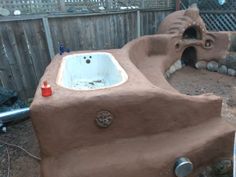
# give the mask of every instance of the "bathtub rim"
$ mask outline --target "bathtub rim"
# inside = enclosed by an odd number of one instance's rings
[[[56,78],[56,85],[60,87],[68,90],[77,91],[89,91],[102,90],[109,89],[120,86],[126,83],[129,79],[127,72],[124,69],[117,60],[112,54],[113,53],[98,51],[100,52],[85,52],[81,53],[81,52],[65,55],[67,56],[62,56],[61,59],[62,60],[60,64]],[[104,54],[109,56],[112,62],[116,67],[119,72],[120,72],[122,79],[122,81],[116,84],[114,84],[110,86],[103,87],[90,89],[76,89],[67,87],[63,85],[62,78],[63,73],[65,64],[67,59],[71,56],[83,55],[87,55],[88,54]]]

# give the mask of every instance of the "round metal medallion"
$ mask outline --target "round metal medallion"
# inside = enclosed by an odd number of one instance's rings
[[[108,111],[101,111],[97,114],[96,121],[97,125],[102,128],[106,128],[110,126],[113,120],[113,115]]]

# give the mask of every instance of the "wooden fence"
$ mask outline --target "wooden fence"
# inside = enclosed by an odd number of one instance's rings
[[[198,0],[177,0],[178,2],[176,6],[182,8],[180,9],[185,9],[193,3],[197,3],[198,6],[200,10],[200,14],[206,24],[208,30],[213,31],[236,31],[236,1],[234,0],[228,0],[224,2],[226,3],[220,4],[218,0],[217,1],[207,0],[202,1]]]
[[[213,31],[236,31],[236,10],[232,11],[219,12],[217,13],[205,11],[206,12],[201,12],[201,16],[205,22],[208,30]]]
[[[148,9],[152,8],[159,9],[165,9],[174,8],[175,4],[175,0],[1,0],[0,7],[8,9],[11,13],[13,15],[14,10],[20,10],[24,14],[32,14],[53,13],[64,12],[68,11],[71,12],[75,11],[81,13],[89,13],[105,11],[107,12],[112,11],[120,11],[130,9]]]
[[[33,97],[36,88],[39,80],[54,54],[58,53],[59,44],[62,43],[67,47],[73,50],[90,50],[103,49],[120,48],[129,41],[141,35],[154,34],[157,30],[160,23],[172,10],[170,9],[163,11],[136,11],[108,13],[103,14],[73,15],[47,16],[13,17],[5,18],[0,20],[0,85],[18,91],[21,97],[25,99]]]

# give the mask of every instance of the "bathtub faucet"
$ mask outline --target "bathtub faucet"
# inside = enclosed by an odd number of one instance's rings
[[[69,54],[70,50],[69,48],[65,48],[63,44],[60,44],[59,49],[60,54],[61,56],[64,52],[68,52]]]

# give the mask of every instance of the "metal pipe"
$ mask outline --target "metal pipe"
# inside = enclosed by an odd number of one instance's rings
[[[0,123],[2,124],[7,123],[12,121],[21,120],[26,118],[29,117],[30,110],[27,106],[27,108],[23,108],[11,111],[3,112],[5,113],[0,113]]]
[[[176,159],[174,170],[176,176],[179,177],[187,177],[193,170],[193,165],[192,163],[188,158],[184,157],[180,157]]]
[[[233,154],[233,177],[236,177],[236,133],[235,131],[234,141]]]

